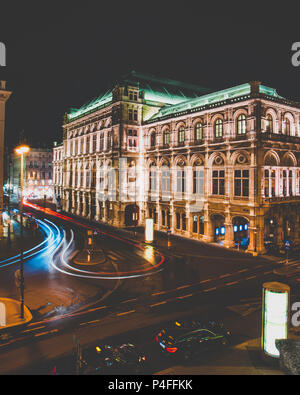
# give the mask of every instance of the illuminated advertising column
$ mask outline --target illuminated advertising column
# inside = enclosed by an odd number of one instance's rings
[[[262,313],[262,348],[265,354],[270,357],[279,358],[280,353],[276,347],[275,342],[276,339],[286,339],[288,332],[289,300],[290,288],[288,285],[276,282],[263,283]]]
[[[145,242],[148,243],[152,243],[154,238],[154,223],[152,218],[146,218],[145,223]]]

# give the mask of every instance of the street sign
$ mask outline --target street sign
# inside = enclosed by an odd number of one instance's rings
[[[285,249],[288,250],[291,248],[291,244],[290,241],[286,240],[285,243]]]

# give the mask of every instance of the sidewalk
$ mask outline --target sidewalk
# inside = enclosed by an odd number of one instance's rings
[[[20,316],[21,303],[17,300],[6,298],[0,298],[0,333],[6,329],[26,324],[31,321],[32,315],[28,308],[24,304],[24,319],[21,319]]]
[[[279,363],[276,359],[273,364],[264,361],[262,357],[260,342],[260,338],[257,339],[252,339],[237,345],[226,351],[228,361],[230,361],[230,366],[225,366],[217,360],[205,360],[197,366],[175,366],[165,370],[155,373],[158,375],[286,375],[279,367]]]
[[[9,258],[20,253],[20,225],[14,218],[11,222],[11,230],[10,243],[7,237],[0,238],[0,260],[8,259]],[[43,238],[41,232],[37,231],[34,234],[24,227],[23,232],[23,245],[29,248],[28,249],[33,247],[41,242]]]

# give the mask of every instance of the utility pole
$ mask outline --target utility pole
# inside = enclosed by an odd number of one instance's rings
[[[28,153],[30,149],[29,148],[28,146],[21,146],[17,148],[16,149],[16,153],[20,155],[20,162],[21,160],[20,167],[20,222],[20,285],[21,303],[21,307],[20,318],[24,320],[24,272],[23,249],[23,186],[24,158],[24,154]]]

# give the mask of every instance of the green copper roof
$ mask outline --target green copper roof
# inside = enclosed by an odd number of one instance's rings
[[[112,100],[112,90],[106,92],[106,93],[101,95],[97,98],[85,105],[78,109],[71,108],[68,114],[68,120],[72,120],[78,117],[86,114],[94,110],[111,102]]]
[[[169,116],[180,112],[203,106],[214,103],[216,103],[230,99],[246,95],[249,95],[251,91],[251,87],[249,83],[245,83],[234,87],[211,93],[204,95],[194,99],[189,100],[179,104],[161,108],[160,111],[153,115],[149,120],[154,120],[158,118]],[[260,85],[259,90],[260,93],[275,97],[281,98],[277,93],[275,89],[267,87]]]
[[[158,77],[150,74],[132,71],[121,78],[117,83],[121,85],[129,85],[138,86],[140,90],[144,92],[144,99],[146,103],[150,102],[149,104],[154,102],[168,105],[172,105],[180,103],[190,99],[195,98],[207,93],[211,92],[211,90],[197,85],[171,79]]]

